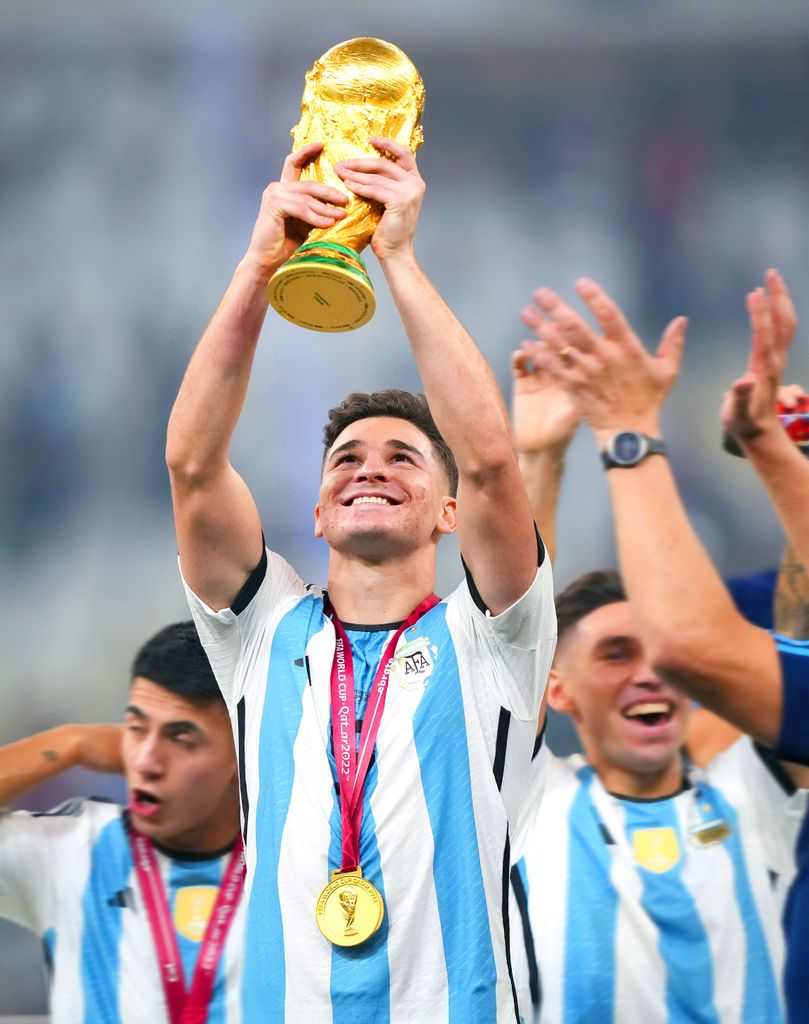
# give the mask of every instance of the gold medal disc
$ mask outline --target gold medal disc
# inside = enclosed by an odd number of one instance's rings
[[[334,944],[344,946],[356,946],[367,940],[380,928],[384,915],[384,905],[381,895],[373,885],[362,877],[361,869],[357,868],[355,872],[333,871],[330,883],[322,890],[316,905],[316,921],[323,935]]]

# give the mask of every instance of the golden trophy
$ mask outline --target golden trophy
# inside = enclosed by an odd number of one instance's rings
[[[392,138],[415,151],[423,140],[420,120],[424,104],[424,86],[418,71],[401,49],[380,39],[365,37],[342,42],[328,50],[307,73],[300,122],[291,130],[296,150],[308,142],[321,141],[325,145],[320,154],[303,169],[300,180],[315,180],[341,190],[349,196],[345,217],[328,229],[313,229],[302,246],[276,271],[269,283],[269,301],[280,315],[299,326],[323,332],[347,331],[365,324],[376,310],[373,289],[360,253],[370,241],[384,211],[380,203],[368,201],[350,193],[332,167],[341,160],[380,154],[368,141],[373,136]]]

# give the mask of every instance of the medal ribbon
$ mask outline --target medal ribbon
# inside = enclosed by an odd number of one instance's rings
[[[205,1024],[218,966],[234,914],[243,893],[245,871],[242,841],[238,840],[230,856],[206,929],[198,955],[190,990],[186,991],[182,962],[164,885],[151,840],[130,827],[129,834],[135,868],[146,910],[158,959],[170,1024]]]
[[[324,600],[324,612],[332,621],[336,633],[335,651],[331,674],[331,709],[333,746],[339,785],[342,839],[341,871],[355,871],[359,866],[359,844],[363,810],[364,787],[386,699],[388,681],[398,641],[402,633],[439,602],[439,598],[433,593],[416,607],[398,628],[385,648],[375,675],[360,733],[360,747],[357,753],[354,671],[350,643],[344,628],[326,596]]]

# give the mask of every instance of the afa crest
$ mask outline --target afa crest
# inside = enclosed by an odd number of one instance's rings
[[[391,672],[392,679],[402,688],[408,690],[425,687],[434,667],[434,658],[437,653],[437,647],[430,645],[429,638],[425,637],[419,637],[403,646],[398,650]]]
[[[632,837],[633,852],[637,863],[645,869],[655,873],[664,873],[670,870],[678,864],[681,858],[681,849],[675,830],[671,827],[661,827],[635,830]]]
[[[218,889],[213,886],[189,886],[179,890],[175,901],[174,912],[174,923],[178,932],[191,941],[200,942],[204,936],[208,921],[217,897]]]

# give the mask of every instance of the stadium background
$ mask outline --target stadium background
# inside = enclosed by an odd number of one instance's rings
[[[426,143],[418,157],[428,188],[418,240],[420,259],[481,346],[508,391],[508,354],[523,335],[518,310],[540,282],[570,294],[574,278],[586,273],[608,286],[650,343],[673,314],[687,313],[691,326],[682,379],[668,410],[665,430],[680,483],[699,531],[724,574],[748,572],[778,561],[779,531],[749,469],[719,451],[716,411],[720,393],[744,365],[748,337],[742,296],[771,264],[784,270],[805,323],[809,318],[804,282],[809,261],[807,163],[809,21],[803,1],[518,0],[414,0],[402,5],[313,1],[306,5],[250,2],[116,5],[7,0],[0,28],[0,317],[0,548],[3,697],[0,744],[64,721],[118,719],[133,651],[152,630],[187,615],[177,575],[163,448],[165,424],[185,363],[248,240],[262,188],[279,172],[298,113],[305,71],[332,43],[358,35],[379,35],[404,47],[427,83]],[[255,492],[269,539],[307,578],[323,579],[324,554],[310,534],[324,411],[349,390],[418,383],[378,266],[368,257],[380,307],[370,325],[346,337],[306,334],[270,314],[233,455]],[[557,579],[563,584],[587,569],[614,564],[610,511],[591,441],[583,432],[571,451],[560,516]],[[45,1003],[37,940],[0,923],[0,1013],[42,1012]],[[43,808],[77,792],[120,794],[120,783],[75,771],[24,801]],[[440,592],[458,579],[457,551],[447,542],[440,560]],[[790,378],[809,382],[809,345],[804,327]]]

